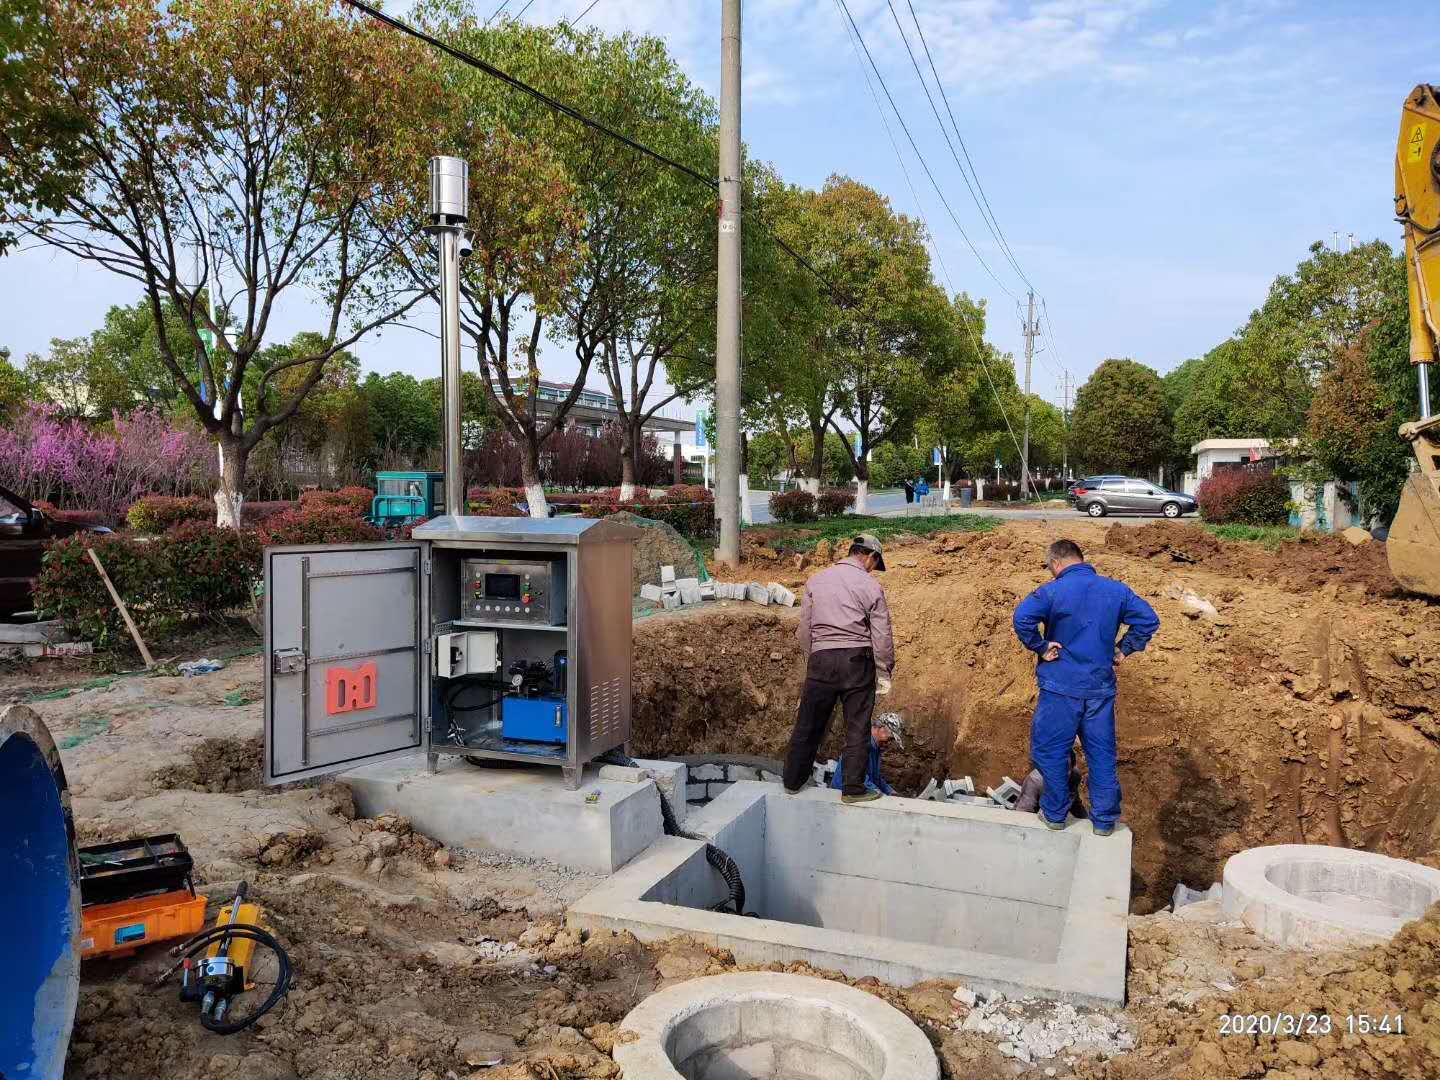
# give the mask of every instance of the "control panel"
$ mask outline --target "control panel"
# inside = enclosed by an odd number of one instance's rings
[[[461,620],[470,622],[503,623],[526,625],[555,626],[565,625],[567,602],[564,558],[551,560],[467,559],[462,561],[461,584]]]

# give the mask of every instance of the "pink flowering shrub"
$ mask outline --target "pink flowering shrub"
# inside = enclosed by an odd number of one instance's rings
[[[109,423],[93,426],[80,420],[64,418],[55,406],[32,404],[0,430],[0,484],[26,496],[33,502],[43,500],[60,506],[97,512],[113,523],[119,521],[125,508],[146,493],[173,496],[209,493],[216,458],[213,445],[205,434],[176,426],[157,410],[137,410],[128,416],[115,415]]]

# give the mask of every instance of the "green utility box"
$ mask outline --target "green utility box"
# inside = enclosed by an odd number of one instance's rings
[[[440,472],[414,471],[396,471],[376,473],[376,495],[372,502],[371,519],[377,525],[383,527],[397,527],[434,517],[444,506],[444,474]]]

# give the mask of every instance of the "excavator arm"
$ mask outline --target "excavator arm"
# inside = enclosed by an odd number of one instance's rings
[[[1419,379],[1421,420],[1402,425],[1398,434],[1412,446],[1420,469],[1407,477],[1400,506],[1389,533],[1387,552],[1391,571],[1404,589],[1440,599],[1440,416],[1431,416],[1430,375],[1440,353],[1440,90],[1422,83],[1408,95],[1403,110],[1396,159],[1396,213],[1404,228],[1411,334],[1410,355]]]

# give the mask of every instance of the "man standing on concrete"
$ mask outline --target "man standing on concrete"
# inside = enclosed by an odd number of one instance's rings
[[[843,709],[845,738],[841,761],[845,779],[842,801],[849,804],[879,799],[879,792],[865,789],[875,697],[888,695],[895,659],[890,616],[883,590],[872,574],[885,569],[881,544],[873,534],[856,536],[844,560],[811,576],[804,591],[798,636],[808,666],[783,775],[786,791],[798,793],[809,777],[837,701]]]
[[[1054,579],[1032,592],[1017,606],[1012,623],[1021,644],[1037,654],[1039,697],[1032,724],[1030,756],[1045,778],[1039,816],[1050,829],[1063,829],[1071,802],[1069,752],[1078,733],[1089,770],[1090,814],[1096,836],[1111,835],[1120,814],[1121,792],[1118,780],[1114,706],[1116,693],[1115,664],[1143,649],[1160,625],[1153,608],[1123,583],[1096,574],[1075,542],[1062,538],[1049,545],[1045,562]],[[1122,622],[1128,628],[1117,644],[1116,636]]]

